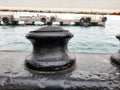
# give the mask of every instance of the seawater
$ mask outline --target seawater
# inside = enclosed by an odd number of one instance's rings
[[[118,16],[107,16],[108,20],[106,23],[105,27],[99,26],[83,27],[71,25],[72,26],[59,26],[62,27],[64,29],[69,30],[72,34],[73,32],[74,36],[70,41],[68,45],[68,49],[73,52],[81,52],[104,53],[109,53],[118,51],[120,49],[120,45],[119,41],[115,38],[115,35],[120,34],[120,17]],[[32,45],[30,41],[25,38],[25,35],[30,31],[32,31],[45,26],[40,25],[31,25],[33,26],[27,25],[9,26],[1,25],[0,28],[0,50],[5,50],[22,51],[31,51],[32,49]]]

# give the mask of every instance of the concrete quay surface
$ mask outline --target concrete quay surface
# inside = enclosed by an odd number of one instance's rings
[[[76,66],[69,70],[57,72],[39,72],[31,71],[26,68],[24,64],[25,60],[25,58],[30,52],[11,51],[0,51],[0,90],[49,90],[47,89],[52,90],[120,90],[120,77],[119,70],[111,64],[110,59],[111,55],[110,53],[106,54],[94,53],[73,53],[76,57]]]

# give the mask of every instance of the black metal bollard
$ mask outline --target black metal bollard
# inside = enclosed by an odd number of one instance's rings
[[[111,61],[115,66],[120,68],[120,49],[119,51],[113,54],[112,53],[111,60]],[[120,35],[117,35],[116,37],[120,42]]]
[[[41,28],[35,31],[32,31],[25,36],[31,41],[33,46],[33,50],[31,54],[30,55],[26,57],[25,64],[27,68],[38,71],[58,71],[67,69],[73,66],[74,64],[75,66],[75,59],[74,55],[71,54],[68,50],[67,46],[68,42],[73,36],[70,32],[59,27],[48,26]]]

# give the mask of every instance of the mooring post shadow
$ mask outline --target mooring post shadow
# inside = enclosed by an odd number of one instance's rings
[[[112,54],[111,59],[112,64],[120,69],[120,50],[117,52]],[[116,38],[120,41],[120,34],[115,36],[117,37]]]
[[[67,45],[68,45],[68,41],[73,37],[73,33],[72,35],[68,30],[61,29],[63,28],[48,25],[48,26],[38,29],[39,30],[29,32],[26,36],[28,40],[29,39],[32,43],[33,47],[33,50],[31,54],[26,57],[25,61],[25,65],[28,69],[38,71],[45,71],[43,72],[47,71],[48,72],[53,71],[57,71],[66,70],[70,68],[75,65],[75,56],[71,54],[68,50]]]

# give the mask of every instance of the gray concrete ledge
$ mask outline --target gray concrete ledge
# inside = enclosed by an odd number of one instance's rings
[[[40,73],[42,72],[37,73],[32,71],[31,72],[26,69],[24,65],[25,57],[31,52],[26,52],[8,51],[0,51],[0,90],[43,90],[86,90],[120,90],[120,74],[117,72],[119,72],[110,62],[110,60],[111,54],[89,53],[73,53],[76,57],[76,65],[72,71],[68,70],[69,71],[65,71],[54,73],[56,72],[48,73]]]

